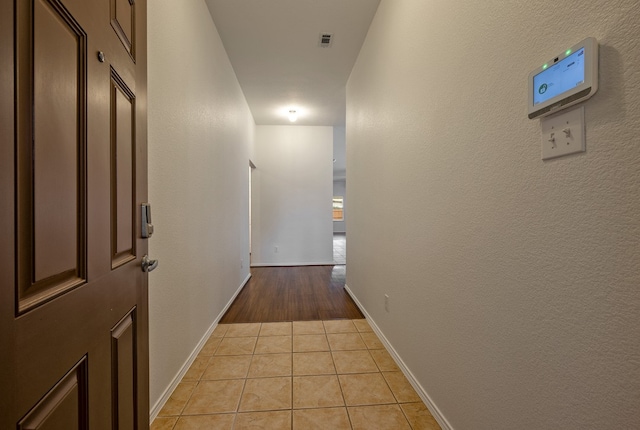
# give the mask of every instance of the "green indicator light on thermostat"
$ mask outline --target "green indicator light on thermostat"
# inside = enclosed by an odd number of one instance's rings
[[[542,66],[543,70],[544,70],[548,68],[548,64],[545,64]]]
[[[565,53],[566,56],[570,55],[572,51],[571,49],[568,49]]]

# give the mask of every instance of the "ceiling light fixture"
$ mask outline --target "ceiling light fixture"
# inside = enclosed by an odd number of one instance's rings
[[[289,110],[289,112],[288,117],[290,122],[295,122],[297,119],[297,114],[296,110]]]

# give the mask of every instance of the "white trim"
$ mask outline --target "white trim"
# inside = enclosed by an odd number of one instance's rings
[[[349,287],[345,284],[344,288],[364,315],[369,324],[403,373],[443,430],[453,430],[453,428],[429,396],[424,388],[420,384],[388,340],[374,321]]]
[[[151,424],[158,415],[160,411],[167,401],[190,367],[209,338],[211,334],[217,326],[219,321],[229,308],[237,296],[251,277],[250,272],[240,286],[213,322],[175,376],[169,385],[164,391],[159,399],[153,406],[150,411],[150,422]]]
[[[326,261],[322,262],[290,262],[268,263],[256,263],[252,262],[250,267],[277,267],[300,266],[312,266],[331,265],[335,265],[335,261]]]

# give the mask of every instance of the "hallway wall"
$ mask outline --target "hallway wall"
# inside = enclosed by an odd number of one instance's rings
[[[257,126],[254,150],[250,157],[256,166],[252,173],[252,265],[262,266],[277,265],[331,264],[333,260],[332,247],[332,172],[333,132],[332,127],[304,126]]]
[[[248,224],[248,172],[249,146],[253,138],[255,124],[205,3],[201,1],[174,2],[166,0],[155,0],[149,3],[149,192],[156,232],[150,240],[150,257],[159,259],[159,268],[150,274],[150,398],[152,406],[158,401],[224,307],[249,275]]]
[[[507,2],[382,0],[347,86],[347,189],[349,196],[347,283],[451,427],[457,430],[508,429],[608,429],[637,427],[640,404],[640,172],[640,53],[640,11],[636,0]],[[536,66],[589,35],[600,40],[600,89],[586,104],[587,153],[542,162],[540,121],[527,119],[527,76]],[[389,294],[389,311],[385,311],[384,294]]]

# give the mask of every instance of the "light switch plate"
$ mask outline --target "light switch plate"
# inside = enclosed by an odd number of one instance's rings
[[[586,150],[585,137],[584,114],[584,105],[580,107],[558,113],[541,119],[542,139],[542,159],[545,160],[579,152],[583,152]]]

